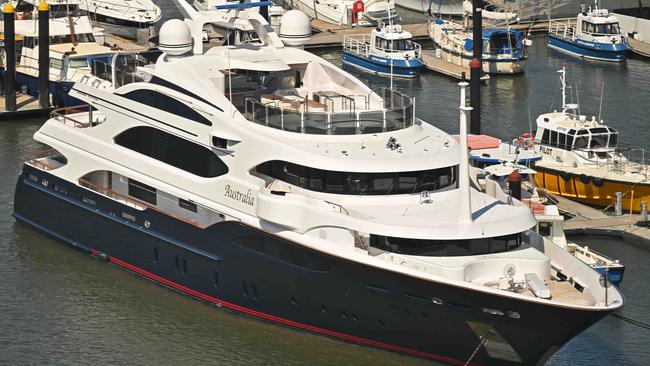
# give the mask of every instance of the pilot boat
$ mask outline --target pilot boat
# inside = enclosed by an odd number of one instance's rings
[[[640,201],[650,199],[650,181],[648,177],[648,165],[645,161],[645,150],[640,148],[634,149],[619,144],[617,131],[594,116],[588,119],[586,115],[578,115],[578,104],[566,104],[566,66],[563,64],[560,74],[562,93],[562,110],[543,114],[536,119],[537,129],[535,140],[536,147],[543,155],[542,159],[535,163],[537,185],[551,193],[594,206],[608,208],[614,204],[616,192],[621,192],[623,209],[627,210],[640,211]]]
[[[373,29],[369,35],[345,35],[343,41],[342,62],[368,72],[383,76],[414,77],[418,76],[424,64],[421,58],[421,46],[413,41],[410,33],[402,29],[401,25],[391,24]]]
[[[523,72],[527,55],[524,32],[506,28],[491,28],[483,31],[483,43],[482,68],[484,72],[492,74],[511,74]],[[468,68],[473,55],[472,49],[473,45],[473,36],[472,31],[467,29],[461,24],[452,21],[437,19],[428,24],[429,35],[436,47],[437,57]]]
[[[604,61],[624,61],[629,51],[626,38],[621,33],[618,20],[615,16],[609,14],[608,9],[600,9],[596,0],[594,7],[587,9],[585,5],[581,5],[582,10],[577,16],[575,27],[567,23],[550,20],[548,38],[548,47],[563,53],[588,59]]]
[[[519,207],[471,188],[466,138],[457,143],[449,134],[413,116],[413,99],[394,90],[373,91],[363,82],[317,55],[284,45],[259,13],[243,12],[260,37],[259,43],[202,48],[202,27],[216,19],[212,11],[195,11],[186,1],[177,1],[187,20],[168,20],[159,31],[161,56],[147,66],[137,54],[115,54],[108,76],[87,78],[75,84],[71,94],[88,105],[57,111],[33,136],[50,149],[28,158],[16,183],[14,218],[77,249],[177,291],[236,312],[329,337],[447,363],[496,365],[539,364],[581,331],[623,306],[624,299],[616,288],[601,288],[597,273],[532,230],[536,223],[527,207]],[[470,107],[465,107],[464,82],[461,97],[461,136],[465,137]],[[132,72],[131,79],[117,75]]]

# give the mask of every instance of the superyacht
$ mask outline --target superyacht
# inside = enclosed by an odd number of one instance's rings
[[[506,195],[487,195],[475,189],[469,174],[466,132],[469,112],[461,86],[461,141],[415,117],[413,98],[393,90],[373,91],[358,79],[316,55],[285,46],[258,12],[241,12],[259,35],[259,42],[203,49],[202,28],[213,21],[211,12],[195,11],[187,2],[178,1],[187,20],[168,20],[160,30],[160,57],[152,63],[125,62],[140,56],[121,53],[102,78],[88,77],[74,85],[71,94],[88,105],[57,111],[33,136],[49,149],[28,158],[17,181],[14,203],[15,219],[86,253],[185,294],[243,314],[343,340],[452,364],[516,365],[542,363],[578,333],[623,306],[623,298],[616,288],[601,287],[597,272],[531,230],[536,223],[527,206],[514,206]]]

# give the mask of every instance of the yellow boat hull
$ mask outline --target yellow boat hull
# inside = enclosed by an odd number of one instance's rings
[[[576,201],[590,205],[600,207],[614,207],[615,199],[615,192],[621,192],[624,194],[623,199],[623,209],[628,212],[631,206],[633,211],[639,212],[641,201],[645,201],[650,202],[650,183],[636,183],[597,178],[584,175],[577,175],[545,168],[536,167],[535,181],[537,186],[544,189],[550,193],[569,198]]]

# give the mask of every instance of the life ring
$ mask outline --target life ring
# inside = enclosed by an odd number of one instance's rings
[[[531,133],[529,132],[525,132],[519,136],[517,140],[519,145],[527,149],[532,148],[534,144],[533,137]]]
[[[585,185],[589,183],[591,179],[592,178],[584,174],[580,174],[579,176],[579,180]]]

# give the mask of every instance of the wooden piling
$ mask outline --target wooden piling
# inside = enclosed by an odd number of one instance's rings
[[[4,30],[4,46],[6,59],[5,62],[5,110],[12,112],[16,110],[16,58],[15,35],[15,10],[13,6],[9,1],[3,6]]]
[[[39,77],[38,81],[39,89],[39,108],[49,108],[49,7],[45,0],[41,0],[37,8],[38,9],[39,45],[38,43],[39,51]]]

